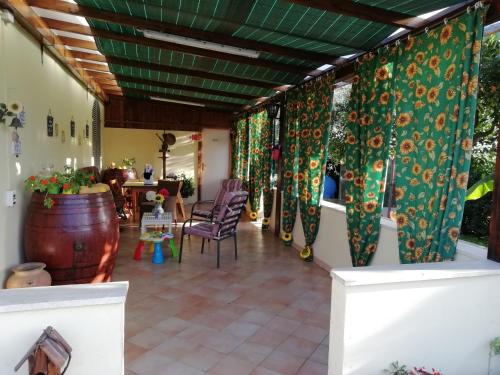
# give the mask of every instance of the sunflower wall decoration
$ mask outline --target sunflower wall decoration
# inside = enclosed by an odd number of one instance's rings
[[[0,103],[0,122],[5,123],[7,117],[13,117],[12,122],[22,110],[23,109],[23,105],[18,101],[13,101],[8,104],[8,105],[4,103]]]

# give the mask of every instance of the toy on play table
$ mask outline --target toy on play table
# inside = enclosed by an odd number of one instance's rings
[[[163,254],[162,246],[162,242],[167,239],[169,240],[169,245],[173,258],[175,258],[179,255],[174,241],[174,237],[172,233],[160,231],[153,231],[151,232],[145,232],[141,234],[140,239],[135,251],[134,255],[134,259],[140,261],[142,252],[144,250],[144,246],[145,242],[149,242],[154,244],[154,248],[152,260],[152,263],[157,264],[161,264],[165,262]]]

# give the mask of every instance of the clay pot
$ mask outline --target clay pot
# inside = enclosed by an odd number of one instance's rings
[[[51,284],[51,277],[49,273],[45,270],[46,264],[39,262],[33,262],[29,263],[26,263],[16,266],[11,269],[13,273],[8,279],[6,283],[6,289],[21,288],[31,287],[50,286]]]

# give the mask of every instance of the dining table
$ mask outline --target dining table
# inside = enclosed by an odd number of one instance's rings
[[[139,193],[146,193],[151,190],[156,192],[157,187],[158,185],[158,181],[153,181],[153,183],[146,183],[142,180],[128,180],[122,185],[123,189],[127,189],[130,191],[132,202],[132,212],[135,220],[139,215]]]

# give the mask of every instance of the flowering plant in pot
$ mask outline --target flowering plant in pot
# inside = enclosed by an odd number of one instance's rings
[[[63,173],[59,172],[55,172],[48,176],[42,175],[32,175],[25,180],[25,190],[35,192],[45,193],[44,207],[51,208],[54,204],[54,200],[48,195],[53,194],[79,194],[82,187],[87,186],[89,187],[95,184],[95,178],[92,174],[87,174],[69,167],[65,167],[65,171]]]

